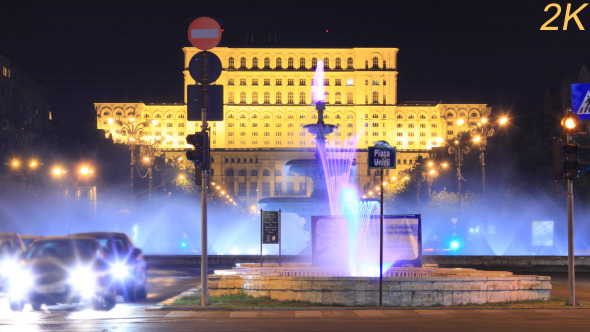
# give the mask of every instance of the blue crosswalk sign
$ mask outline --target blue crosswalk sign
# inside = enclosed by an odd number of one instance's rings
[[[572,111],[577,114],[580,120],[590,120],[590,84],[572,84],[571,88],[572,94]]]

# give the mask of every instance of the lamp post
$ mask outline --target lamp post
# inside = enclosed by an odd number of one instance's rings
[[[444,162],[440,164],[435,163],[431,161],[430,161],[428,162],[427,163],[427,169],[425,170],[425,174],[426,180],[428,187],[428,197],[430,200],[432,196],[432,192],[431,190],[434,178],[438,177],[439,173],[439,170],[448,168],[448,163]]]
[[[135,163],[134,150],[136,142],[139,136],[143,133],[143,129],[149,128],[150,123],[154,125],[154,126],[158,124],[157,120],[150,121],[146,121],[137,123],[134,117],[131,117],[125,121],[118,119],[117,120],[110,118],[108,120],[108,124],[112,125],[116,124],[121,130],[121,136],[128,136],[128,143],[130,147],[130,197],[133,198],[134,176],[134,169]]]
[[[143,160],[148,163],[148,199],[151,200],[152,196],[153,180],[152,175],[152,171],[154,162],[154,158],[155,152],[158,146],[162,144],[164,140],[166,141],[170,141],[173,139],[169,136],[165,137],[155,137],[147,136],[142,138],[142,141],[147,144],[145,147],[147,151],[146,156]]]
[[[498,121],[492,122],[486,118],[482,118],[480,122],[477,125],[477,127],[471,127],[470,130],[474,135],[474,142],[479,143],[480,149],[480,163],[482,170],[482,195],[485,202],[486,195],[486,187],[485,166],[486,168],[485,159],[485,154],[487,143],[487,138],[493,136],[495,133],[495,127],[503,125],[507,123],[507,117],[501,117]]]
[[[461,173],[461,169],[463,161],[463,155],[468,153],[470,150],[469,133],[463,132],[458,134],[458,136],[450,140],[449,144],[448,153],[454,157],[457,173],[458,194],[461,196],[461,181],[465,181]]]

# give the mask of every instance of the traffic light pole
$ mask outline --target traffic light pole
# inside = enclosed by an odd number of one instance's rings
[[[201,297],[200,302],[201,306],[206,306],[209,304],[208,297],[208,269],[207,246],[207,199],[208,173],[209,161],[204,159],[210,158],[208,153],[209,145],[207,141],[204,145],[203,153],[204,155],[203,164],[207,166],[202,167],[201,204]],[[204,140],[209,140],[206,133],[207,127],[207,52],[203,52],[203,57],[203,107],[201,111],[202,127],[201,133],[202,132]]]
[[[576,306],[577,304],[575,297],[575,276],[574,253],[574,239],[573,235],[574,231],[573,229],[574,225],[573,208],[574,201],[573,190],[573,180],[568,177],[567,182],[568,191],[567,189],[567,203],[568,225],[568,277],[569,293],[568,306]],[[567,136],[567,140],[568,144],[572,139],[572,136],[568,132]]]

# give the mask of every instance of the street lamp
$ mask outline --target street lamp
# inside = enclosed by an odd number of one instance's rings
[[[461,169],[463,161],[463,155],[468,153],[470,150],[469,133],[465,132],[460,132],[458,136],[452,139],[448,143],[449,146],[448,151],[449,154],[454,156],[457,174],[458,194],[461,195],[461,181],[464,180],[461,173]]]
[[[152,177],[152,171],[154,159],[155,152],[158,146],[162,144],[164,140],[166,141],[170,141],[173,139],[169,136],[163,137],[156,137],[146,136],[142,139],[146,144],[146,157],[144,157],[144,161],[148,164],[148,197],[151,201],[153,184]]]
[[[495,133],[495,128],[507,124],[507,117],[502,117],[495,121],[490,121],[486,118],[482,118],[480,122],[477,123],[477,125],[470,128],[471,133],[475,135],[474,140],[475,143],[479,143],[480,149],[480,157],[479,157],[482,170],[482,195],[485,201],[486,193],[485,168],[485,154],[487,142],[487,138],[493,136]]]
[[[128,136],[128,143],[130,147],[130,196],[133,197],[134,175],[134,168],[135,164],[134,151],[135,145],[138,140],[138,137],[143,134],[143,129],[149,128],[150,124],[155,125],[159,124],[157,120],[140,122],[136,122],[135,117],[131,117],[125,121],[120,119],[116,119],[108,118],[108,125],[117,125],[121,130],[121,134],[124,136]]]

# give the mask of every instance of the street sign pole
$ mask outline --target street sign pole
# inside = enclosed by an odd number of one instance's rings
[[[203,167],[202,172],[201,201],[201,215],[202,219],[201,226],[202,231],[201,242],[201,250],[202,254],[201,261],[201,306],[208,306],[208,268],[207,245],[207,197],[208,175],[208,167]],[[206,137],[207,123],[207,61],[207,53],[205,52],[203,56],[203,106],[201,114],[202,120],[202,129],[203,137]],[[209,157],[208,148],[209,150],[209,145],[206,141],[203,151],[205,155],[203,160],[206,166],[210,163],[205,159]]]
[[[278,217],[278,223],[279,227],[278,228],[278,233],[279,251],[279,267],[281,267],[281,241],[282,243],[281,234],[281,215],[281,211],[279,208]]]
[[[207,285],[208,279],[207,235],[207,200],[208,182],[210,163],[210,150],[209,137],[207,133],[207,87],[209,83],[207,79],[207,50],[211,49],[217,46],[221,38],[221,28],[216,21],[208,17],[200,17],[195,20],[189,25],[188,34],[188,38],[191,44],[196,48],[203,50],[202,76],[201,79],[203,98],[203,102],[201,111],[203,146],[203,154],[201,170],[201,247],[201,297],[200,302],[201,306],[208,306],[208,289]],[[197,171],[195,166],[195,177]],[[197,78],[193,77],[197,83]]]
[[[384,169],[379,170],[381,174],[380,197],[380,260],[379,291],[379,307],[382,307],[382,290],[383,284],[382,286],[383,278],[383,226],[384,194],[383,196],[384,190],[383,185],[384,179],[383,175]]]

